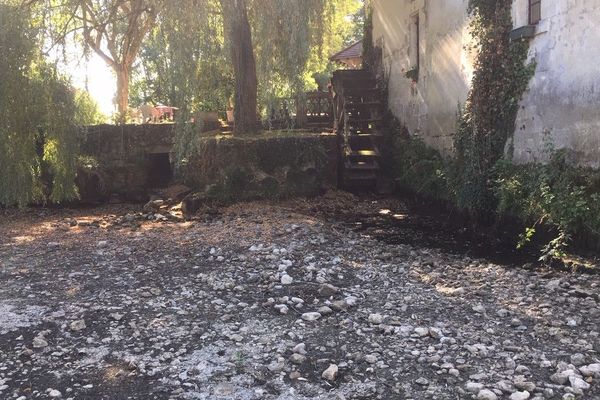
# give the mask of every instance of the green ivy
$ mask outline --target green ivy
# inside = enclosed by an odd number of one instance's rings
[[[550,162],[543,164],[513,165],[509,148],[508,155],[505,149],[513,134],[520,99],[535,71],[535,63],[526,64],[529,43],[523,40],[511,41],[508,36],[512,28],[511,12],[512,0],[470,0],[469,11],[472,16],[471,29],[477,54],[471,91],[463,108],[459,110],[455,140],[455,157],[446,160],[435,150],[429,147],[419,138],[409,135],[405,128],[393,118],[388,130],[393,139],[394,174],[401,187],[427,198],[446,200],[470,214],[477,221],[494,221],[498,217],[509,215],[520,219],[526,227],[518,239],[518,248],[527,245],[543,226],[545,231],[554,231],[555,237],[543,248],[541,260],[546,261],[562,257],[569,243],[574,239],[588,247],[600,249],[600,171],[573,166],[568,160],[566,151],[556,151],[548,139],[544,150]]]
[[[526,64],[528,49],[528,42],[524,40],[510,41],[509,34],[513,27],[511,14],[512,0],[470,0],[469,11],[472,15],[471,32],[474,39],[473,46],[477,52],[471,90],[463,109],[459,113],[455,142],[457,174],[456,191],[458,205],[477,217],[484,215],[495,209],[496,205],[493,190],[493,174],[495,164],[504,157],[505,145],[514,132],[516,118],[521,97],[535,71],[535,63]]]

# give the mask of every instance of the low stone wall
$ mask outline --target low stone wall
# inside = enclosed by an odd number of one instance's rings
[[[309,195],[317,193],[325,187],[337,187],[338,150],[337,137],[333,134],[315,134],[304,132],[295,132],[275,135],[267,133],[255,136],[222,136],[202,138],[187,164],[181,168],[181,175],[184,184],[197,189],[204,188],[209,194],[226,199],[248,199],[266,197],[283,197],[293,195]]]
[[[338,149],[336,136],[332,134],[317,134],[306,132],[268,133],[250,136],[213,135],[200,138],[197,148],[187,164],[181,168],[177,180],[196,190],[203,190],[208,186],[217,187],[231,194],[245,198],[258,197],[259,192],[268,192],[276,196],[288,194],[310,194],[325,185],[335,186],[337,182]],[[142,125],[101,125],[87,127],[81,144],[82,154],[91,156],[97,161],[105,181],[106,191],[131,200],[142,200],[153,182],[151,161],[157,154],[172,156],[175,139],[174,124],[146,124]],[[216,126],[204,126],[204,131],[216,130]]]

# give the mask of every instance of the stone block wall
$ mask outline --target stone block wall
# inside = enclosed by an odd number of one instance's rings
[[[197,190],[201,190],[210,185],[228,183],[246,173],[252,183],[260,182],[276,184],[277,191],[301,194],[309,194],[324,186],[336,187],[339,148],[336,135],[296,132],[272,134],[268,132],[260,135],[234,137],[230,135],[208,135],[199,139],[198,149],[181,171],[178,180]],[[81,144],[82,154],[92,156],[97,160],[110,193],[115,193],[127,199],[141,199],[149,188],[149,183],[153,181],[150,163],[155,154],[172,154],[175,137],[174,124],[146,124],[142,125],[103,125],[87,127]],[[215,126],[205,126],[204,130],[214,130]]]

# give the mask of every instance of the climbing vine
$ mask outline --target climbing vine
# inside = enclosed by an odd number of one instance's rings
[[[458,208],[467,211],[479,222],[496,222],[504,216],[516,217],[527,227],[518,239],[518,246],[522,247],[532,240],[542,225],[544,231],[555,235],[542,249],[541,261],[547,262],[562,257],[571,239],[575,238],[586,247],[600,249],[600,172],[575,166],[568,159],[568,152],[555,150],[548,135],[544,151],[550,162],[543,164],[514,165],[511,161],[512,151],[510,147],[520,100],[535,70],[535,63],[527,63],[528,42],[522,39],[511,41],[509,35],[512,28],[511,12],[512,0],[470,0],[469,11],[472,17],[471,30],[476,57],[471,90],[464,106],[460,109],[454,142],[455,157],[445,160],[440,154],[406,132],[400,124],[390,124],[390,130],[394,132],[394,162],[396,179],[402,186],[428,198],[450,201]]]
[[[474,39],[472,46],[477,53],[471,90],[464,107],[460,112],[455,140],[456,160],[456,196],[458,205],[478,218],[497,208],[492,187],[495,164],[504,157],[506,144],[513,133],[520,100],[535,70],[535,63],[526,64],[528,49],[528,41],[521,39],[514,41],[508,37],[513,27],[511,14],[512,0],[491,1],[487,0],[471,0],[469,4],[469,12],[472,16],[471,33]]]

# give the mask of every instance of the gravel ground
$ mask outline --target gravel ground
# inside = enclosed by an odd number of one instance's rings
[[[396,202],[359,201],[342,196],[330,196],[309,201],[274,204],[249,203],[218,210],[191,221],[162,218],[142,219],[136,206],[110,206],[88,210],[28,210],[0,215],[0,399],[233,399],[237,400],[368,399],[600,399],[599,276],[510,267],[445,251],[405,244],[387,244],[330,217],[332,209],[349,211],[351,206],[399,217]]]

